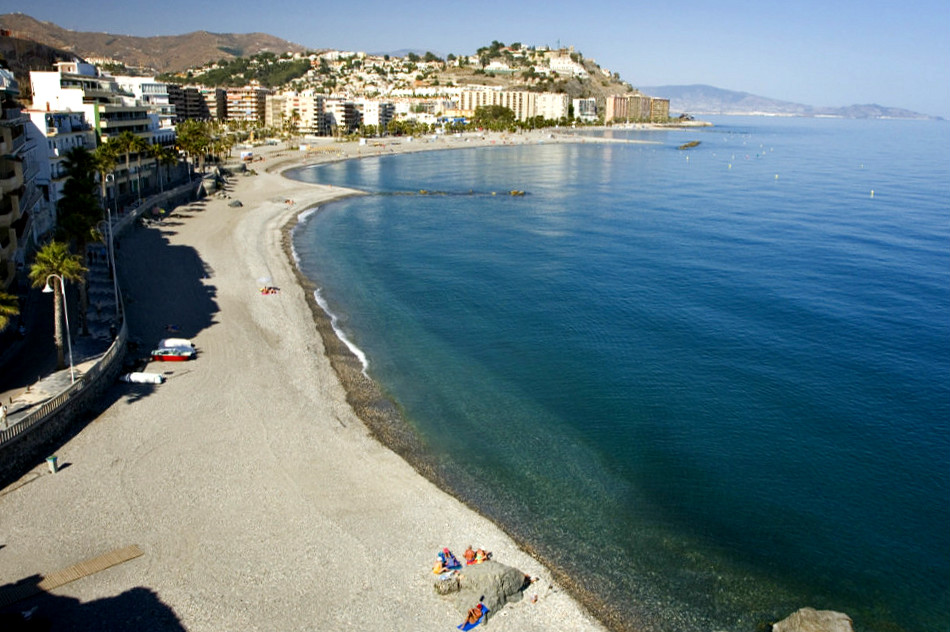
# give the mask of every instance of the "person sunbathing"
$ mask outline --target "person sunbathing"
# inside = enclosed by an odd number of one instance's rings
[[[475,558],[475,563],[481,563],[489,560],[491,556],[491,552],[487,552],[480,548],[476,551]]]
[[[464,623],[469,624],[476,624],[483,615],[484,606],[480,601],[475,607],[471,608],[468,612],[467,617]]]
[[[470,544],[463,554],[464,559],[465,559],[467,564],[470,565],[474,563],[476,555]]]

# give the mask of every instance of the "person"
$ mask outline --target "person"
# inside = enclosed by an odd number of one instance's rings
[[[475,558],[475,563],[481,563],[487,561],[490,557],[491,554],[487,552],[480,548],[476,551]]]
[[[471,545],[469,545],[463,554],[464,559],[466,560],[466,564],[470,565],[474,563],[476,555],[475,551],[473,550]]]
[[[3,428],[7,428],[7,406],[4,404],[0,404],[0,424]]]
[[[484,605],[480,602],[468,611],[467,617],[465,621],[466,624],[473,624],[477,623],[483,614]]]

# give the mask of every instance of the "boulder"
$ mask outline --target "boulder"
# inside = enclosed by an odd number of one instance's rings
[[[843,613],[829,610],[820,611],[806,607],[797,611],[785,619],[772,626],[772,632],[854,632],[852,621],[849,616]]]
[[[490,616],[496,614],[499,609],[507,603],[521,600],[522,591],[526,583],[526,576],[521,570],[492,561],[487,561],[479,564],[463,567],[458,575],[458,590],[450,595],[452,602],[463,616],[480,601],[490,610]]]

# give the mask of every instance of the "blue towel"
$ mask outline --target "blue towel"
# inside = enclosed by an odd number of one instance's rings
[[[489,609],[483,606],[482,610],[482,614],[479,618],[475,623],[470,623],[466,622],[456,627],[460,630],[466,631],[476,627],[483,622],[486,618]]]

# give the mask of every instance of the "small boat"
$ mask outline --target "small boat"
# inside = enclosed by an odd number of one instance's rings
[[[177,347],[164,347],[150,351],[152,361],[187,361],[195,358],[196,352],[193,348]]]

